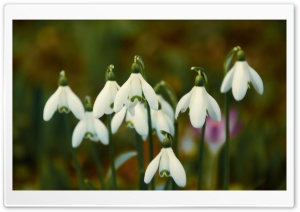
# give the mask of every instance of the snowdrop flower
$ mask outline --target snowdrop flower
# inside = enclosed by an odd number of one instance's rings
[[[163,142],[163,147],[159,154],[151,161],[146,170],[144,178],[144,182],[148,184],[149,183],[150,183],[152,179],[158,168],[159,166],[159,173],[160,177],[166,176],[167,177],[172,177],[177,185],[181,187],[185,187],[186,183],[186,174],[184,169],[182,165],[178,159],[176,157],[171,147],[171,142],[167,135]]]
[[[249,65],[245,59],[245,56],[244,51],[240,50],[237,53],[237,60],[232,68],[227,73],[222,83],[221,88],[221,92],[226,93],[232,86],[232,91],[234,98],[238,101],[242,100],[244,97],[249,87],[251,82],[256,91],[261,95],[263,94],[264,86],[261,78],[255,70],[251,67]]]
[[[159,102],[159,107],[157,111],[152,109],[151,110],[151,116],[152,124],[152,128],[156,130],[157,135],[162,143],[165,137],[161,132],[162,130],[166,132],[167,132],[173,136],[174,136],[174,111],[171,106],[167,101],[165,101],[161,95],[157,95]]]
[[[64,113],[69,113],[70,109],[77,119],[82,119],[84,115],[84,108],[79,98],[76,96],[68,85],[67,79],[64,71],[61,71],[58,83],[59,87],[58,88],[55,92],[48,100],[45,105],[43,113],[43,117],[44,121],[49,121],[52,117],[55,111],[57,110],[61,113],[66,112]]]
[[[86,138],[96,142],[100,140],[104,145],[108,145],[108,132],[104,124],[98,119],[94,118],[92,109],[92,105],[90,97],[87,96],[85,100],[85,114],[83,118],[79,122],[76,126],[73,132],[72,139],[72,146],[75,148],[79,146],[84,138]]]
[[[133,109],[128,111],[130,112],[133,116],[135,111],[134,108],[137,104],[137,103],[142,101],[144,95],[151,109],[158,110],[158,101],[155,93],[153,89],[144,79],[140,72],[141,66],[137,62],[137,57],[135,57],[135,60],[131,68],[132,72],[129,78],[121,87],[116,95],[114,103],[114,112],[118,112],[123,108],[124,104],[128,109]]]
[[[191,110],[189,111],[190,119],[191,123],[194,128],[201,128],[203,125],[205,121],[207,113],[209,114],[211,118],[217,121],[221,121],[221,114],[220,109],[217,103],[214,98],[209,95],[204,87],[205,83],[204,76],[203,78],[199,71],[199,75],[196,77],[195,81],[195,85],[190,92],[183,96],[178,103],[176,109],[175,116],[176,120],[180,112],[185,112],[188,107]]]
[[[127,127],[134,128],[138,134],[142,136],[143,140],[145,141],[148,135],[148,120],[146,108],[144,107],[142,103],[138,103],[135,107],[135,114],[133,117],[125,105],[120,111],[116,113],[112,119],[112,124],[111,122],[112,129],[112,133],[115,134],[116,133],[125,117],[126,115],[126,121]]]
[[[113,105],[115,98],[116,94],[120,87],[116,81],[115,79],[115,75],[112,70],[115,67],[111,64],[108,68],[107,77],[106,75],[107,80],[105,85],[104,87],[97,97],[94,104],[93,110],[93,114],[95,118],[99,118],[103,116],[104,112],[106,114],[111,114],[113,111]]]

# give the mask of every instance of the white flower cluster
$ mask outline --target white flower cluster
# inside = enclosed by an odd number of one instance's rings
[[[189,107],[189,115],[192,126],[196,128],[201,128],[205,122],[207,114],[218,123],[221,119],[221,112],[218,104],[214,98],[208,93],[206,88],[207,82],[206,76],[199,70],[195,81],[195,85],[190,92],[184,95],[177,104],[175,114],[172,107],[161,95],[157,95],[153,88],[149,85],[143,77],[140,70],[143,66],[135,61],[132,66],[132,72],[128,80],[120,87],[116,81],[112,71],[113,65],[109,66],[106,84],[97,97],[93,106],[90,99],[86,97],[84,106],[68,85],[64,70],[60,73],[59,86],[55,92],[48,100],[44,108],[43,117],[45,121],[50,120],[56,110],[67,113],[71,111],[79,121],[73,132],[72,139],[72,146],[75,148],[79,146],[84,138],[94,141],[100,141],[106,145],[109,143],[109,133],[105,126],[100,119],[104,114],[115,114],[111,122],[111,132],[115,135],[125,118],[128,127],[134,128],[145,141],[154,128],[160,141],[163,143],[167,136],[161,132],[165,132],[173,137],[175,132],[174,127],[175,118],[177,119],[180,112],[185,112]],[[232,68],[225,77],[221,86],[221,92],[225,94],[232,86],[232,91],[234,98],[238,101],[243,99],[251,82],[259,94],[263,94],[263,83],[259,75],[248,64],[245,59],[244,53],[238,51],[238,59]],[[184,187],[186,184],[186,175],[182,165],[175,155],[169,142],[159,153],[148,166],[145,173],[144,182],[149,184],[158,167],[160,176],[171,176],[178,186]],[[152,129],[149,129],[149,120],[152,124]],[[150,109],[147,114],[147,103]]]

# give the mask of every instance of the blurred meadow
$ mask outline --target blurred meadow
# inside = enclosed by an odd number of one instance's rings
[[[220,87],[224,77],[223,64],[227,53],[235,46],[240,45],[245,52],[247,61],[260,75],[264,84],[264,93],[260,96],[251,86],[242,102],[235,101],[230,90],[230,106],[237,114],[237,121],[241,127],[230,143],[230,190],[286,190],[286,22],[278,20],[111,20],[13,20],[13,190],[79,190],[75,168],[72,157],[71,142],[72,132],[78,121],[72,113],[66,114],[55,113],[49,122],[43,121],[43,109],[47,100],[57,88],[57,82],[60,70],[65,70],[68,78],[69,86],[82,101],[87,94],[94,100],[105,85],[105,72],[109,64],[115,65],[116,80],[120,86],[129,78],[134,55],[141,55],[145,64],[147,80],[152,87],[163,79],[175,90],[178,100],[194,86],[195,72],[191,71],[191,66],[201,66],[207,70],[209,81],[209,92],[216,100],[224,114],[225,95],[220,93]],[[95,143],[85,139],[76,150],[84,178],[90,182],[86,189],[109,189],[109,162],[108,147],[99,142]],[[184,190],[196,190],[198,167],[197,163],[199,140],[199,130],[193,128],[190,123],[188,111],[178,116],[179,136],[179,158],[186,172],[187,184]],[[207,144],[204,146],[202,185],[203,189],[221,189],[223,180],[223,148],[214,161]],[[138,173],[136,155],[124,163],[117,171],[117,184],[119,190],[138,190]],[[116,157],[127,152],[136,151],[135,135],[134,130],[127,128],[125,122],[113,137]],[[156,172],[155,177],[157,189],[163,189],[168,178],[161,178]],[[163,145],[154,134],[154,156],[158,154]],[[144,144],[145,168],[149,164],[147,140]],[[104,175],[106,187],[100,186],[99,171]],[[106,115],[100,119],[106,124]],[[212,160],[215,170],[211,170]],[[97,156],[100,162],[94,161]]]

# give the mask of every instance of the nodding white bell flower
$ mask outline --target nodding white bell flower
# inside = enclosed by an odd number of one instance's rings
[[[99,94],[96,99],[94,104],[93,111],[94,117],[99,118],[103,116],[103,114],[109,114],[113,113],[113,106],[115,98],[116,95],[120,87],[117,82],[116,82],[114,73],[112,72],[113,66],[114,65],[111,65],[107,68],[110,69],[107,75],[107,79],[106,83],[104,87]]]
[[[58,83],[59,87],[58,88],[55,92],[48,100],[45,105],[43,113],[43,117],[44,121],[47,121],[51,119],[53,115],[56,110],[61,113],[66,112],[64,113],[69,113],[69,111],[73,111],[72,112],[76,118],[80,120],[84,117],[84,108],[81,101],[80,100],[74,93],[68,85],[67,79],[64,71],[61,71]]]
[[[250,66],[245,59],[245,56],[244,51],[240,50],[237,53],[237,60],[234,65],[227,73],[223,81],[220,89],[222,93],[226,93],[230,88],[232,88],[232,92],[235,99],[238,101],[242,100],[246,94],[248,88],[249,88],[251,82],[257,92],[261,95],[263,94],[264,88],[263,83],[261,78],[255,70],[251,67]]]
[[[143,140],[145,141],[148,135],[148,120],[147,113],[146,109],[142,103],[138,103],[135,107],[135,114],[133,117],[125,105],[123,107],[120,111],[116,113],[112,119],[111,125],[112,127],[112,133],[114,134],[116,133],[125,117],[126,115],[126,121],[127,127],[134,128],[138,134],[142,136]]]
[[[143,94],[149,104],[150,108],[156,110],[158,110],[158,100],[156,96],[155,92],[152,87],[148,84],[140,73],[140,67],[135,61],[132,65],[132,72],[129,78],[120,88],[117,94],[116,95],[114,103],[114,112],[118,112],[122,109],[124,105],[128,108],[132,115],[134,115],[134,108],[137,104],[137,103],[142,101],[143,99]]]
[[[163,143],[163,147],[159,154],[151,161],[146,170],[144,178],[144,182],[148,184],[149,183],[150,183],[152,179],[158,168],[159,166],[159,173],[160,177],[166,176],[167,177],[172,177],[177,185],[181,187],[185,187],[186,183],[186,174],[184,169],[182,165],[175,155],[172,149],[169,141],[165,138]]]
[[[159,108],[157,111],[151,109],[151,116],[152,124],[152,128],[156,130],[157,136],[159,137],[160,141],[163,141],[165,137],[161,132],[162,130],[166,132],[167,132],[173,136],[174,136],[174,111],[171,106],[167,101],[165,101],[161,95],[157,95],[157,96],[159,100]]]
[[[180,112],[185,112],[188,107],[190,109],[189,114],[191,123],[193,127],[197,128],[201,128],[205,122],[207,114],[208,113],[211,118],[219,122],[221,119],[221,112],[219,106],[213,97],[208,94],[204,86],[204,80],[202,76],[198,75],[195,80],[195,85],[190,92],[183,96],[178,103],[176,109],[175,116],[176,120]]]
[[[90,97],[86,97],[85,102],[85,109],[86,111],[84,117],[79,122],[76,126],[73,132],[72,139],[72,146],[75,148],[79,146],[84,138],[90,139],[92,141],[96,142],[100,140],[105,146],[109,143],[108,136],[108,132],[104,124],[98,119],[94,118],[93,114],[91,101]]]

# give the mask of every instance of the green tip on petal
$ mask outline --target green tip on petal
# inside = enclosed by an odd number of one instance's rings
[[[65,72],[66,71],[62,70],[59,75],[58,84],[60,86],[67,86],[68,84],[68,83]]]
[[[63,106],[58,109],[59,113],[64,113],[62,112],[69,113],[70,110],[68,110],[70,109],[64,106]]]
[[[116,81],[115,75],[113,71],[114,67],[114,65],[109,65],[107,69],[106,76],[106,80],[109,81]]]
[[[161,172],[159,173],[162,178],[164,176],[169,177],[170,176],[170,172],[167,170],[161,170],[163,171],[159,171]]]
[[[239,50],[237,53],[237,61],[245,61],[246,59],[245,58],[245,54],[243,50]]]
[[[89,112],[93,111],[93,107],[91,99],[89,96],[86,96],[84,101],[84,105],[85,111]]]

